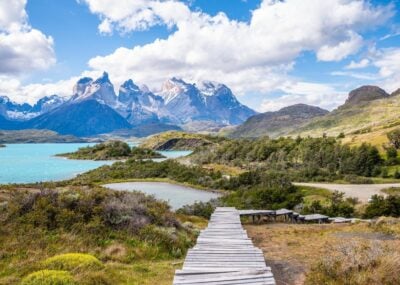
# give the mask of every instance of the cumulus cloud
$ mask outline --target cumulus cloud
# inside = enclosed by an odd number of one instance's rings
[[[316,105],[331,109],[343,102],[346,97],[332,86],[297,80],[288,80],[288,72],[294,68],[297,57],[304,52],[314,52],[319,61],[339,61],[357,52],[364,41],[362,34],[366,31],[384,23],[393,16],[394,10],[392,6],[375,6],[366,0],[263,0],[258,8],[252,11],[251,19],[247,22],[229,19],[225,13],[219,13],[212,16],[198,10],[193,11],[184,2],[176,0],[120,0],[117,5],[114,0],[78,0],[87,5],[92,13],[98,15],[100,22],[98,28],[101,34],[110,34],[114,32],[125,33],[148,29],[156,25],[163,25],[174,28],[166,39],[157,39],[151,43],[131,48],[123,47],[117,49],[110,55],[93,57],[88,63],[91,69],[83,74],[95,77],[104,70],[109,71],[112,82],[117,86],[130,77],[140,84],[146,84],[156,90],[167,77],[178,76],[190,82],[209,80],[219,81],[229,85],[238,96],[254,92],[267,95],[270,91],[279,90],[287,94],[277,99],[265,100],[259,111],[269,110],[300,102]],[[32,98],[53,93],[69,95],[76,78],[50,84],[33,84],[26,86],[14,83],[14,94],[19,98],[30,92]],[[16,31],[26,33],[34,31],[26,22],[27,18],[24,8],[21,13],[11,17],[7,23],[20,23]],[[51,61],[40,61],[46,52],[36,55],[37,63],[26,64],[32,68],[45,68]],[[52,52],[52,39],[42,34],[43,38],[36,43],[47,42],[47,53]],[[11,32],[3,27],[3,32],[8,36]],[[17,68],[8,72],[18,72]],[[2,54],[0,40],[0,59]]]
[[[54,43],[52,38],[45,35],[40,31],[31,27],[27,21],[27,15],[25,10],[26,0],[15,0],[11,1],[0,1],[0,74],[13,74],[28,73],[34,70],[42,70],[47,68],[55,63],[55,59],[53,47]]]
[[[379,69],[379,75],[381,78],[381,83],[384,88],[391,92],[399,88],[400,88],[400,48],[386,48],[388,49],[383,49],[377,52],[373,61],[373,65]]]
[[[339,92],[333,87],[329,85],[306,82],[294,82],[288,81],[281,88],[286,94],[278,98],[264,100],[261,105],[261,111],[275,111],[292,104],[302,103],[321,107],[326,109],[331,110],[343,103],[347,96],[347,92]]]
[[[152,0],[146,1],[128,0],[122,1],[125,5],[110,9],[112,0],[85,0],[92,12],[98,14],[102,20],[100,27],[104,32],[110,32],[114,29],[125,31],[145,29],[157,24],[174,25],[177,29],[166,39],[157,39],[152,43],[132,48],[121,47],[108,56],[98,56],[91,59],[88,65],[94,70],[108,70],[113,77],[120,81],[130,77],[156,88],[166,77],[179,76],[192,81],[197,81],[211,79],[223,82],[231,86],[236,93],[257,92],[268,92],[278,88],[285,79],[287,71],[291,69],[297,57],[304,51],[313,51],[320,61],[337,61],[357,52],[363,42],[362,32],[385,22],[393,15],[393,6],[373,6],[368,1],[342,0],[288,0],[284,1],[264,0],[258,8],[252,12],[252,16],[249,22],[243,22],[230,19],[223,13],[212,16],[202,12],[194,12],[181,2],[169,0],[161,1]]]
[[[117,6],[112,0],[83,0],[82,2],[86,3],[92,13],[99,15],[102,21],[99,26],[99,31],[104,34],[110,34],[115,29],[123,33],[131,31],[144,30],[156,25],[164,24],[171,26],[175,24],[179,21],[188,18],[190,15],[190,10],[186,5],[178,1],[170,0],[165,1],[153,0],[128,0],[118,1]]]
[[[13,100],[20,103],[26,102],[32,104],[36,103],[37,100],[45,96],[56,94],[62,97],[70,97],[72,93],[72,88],[76,82],[80,78],[76,77],[73,77],[69,79],[56,82],[43,84],[39,83],[24,85],[17,78],[13,78],[8,76],[0,76],[0,95],[6,95]]]
[[[361,69],[369,66],[370,62],[370,60],[366,58],[363,59],[357,62],[352,60],[349,64],[345,66],[345,69]]]

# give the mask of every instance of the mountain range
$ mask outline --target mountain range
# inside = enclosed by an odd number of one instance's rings
[[[371,143],[380,147],[387,141],[386,134],[393,129],[400,127],[400,89],[390,94],[380,87],[366,85],[368,86],[362,86],[350,92],[345,103],[334,110],[329,112],[320,108],[303,104],[298,104],[286,107],[274,112],[268,112],[255,115],[249,118],[242,124],[228,131],[227,135],[234,137],[251,137],[268,136],[272,137],[287,136],[321,136],[325,134],[329,136],[337,136],[341,134],[345,136],[343,142],[354,144],[365,142]]]
[[[102,76],[96,80],[86,77],[79,79],[73,88],[73,94],[68,100],[55,95],[42,98],[34,105],[14,103],[6,96],[0,97],[0,129],[47,129],[63,134],[69,134],[79,136],[88,136],[112,132],[118,130],[145,129],[144,125],[156,130],[163,129],[179,129],[187,125],[193,126],[195,122],[203,122],[207,124],[223,126],[240,124],[256,112],[240,103],[226,85],[207,81],[198,85],[189,83],[177,78],[172,78],[166,81],[159,92],[153,93],[145,86],[139,87],[130,79],[124,82],[120,87],[117,95],[107,73],[105,71]],[[147,134],[152,132],[146,129]]]

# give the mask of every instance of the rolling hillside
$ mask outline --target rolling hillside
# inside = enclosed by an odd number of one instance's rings
[[[229,135],[232,137],[254,137],[265,136],[276,137],[284,135],[294,130],[308,122],[314,118],[323,116],[329,113],[328,111],[317,107],[304,104],[298,104],[286,107],[274,112],[268,112],[255,115],[246,120],[246,122],[234,129]]]
[[[389,95],[380,88],[371,89],[371,86],[363,86],[351,92],[346,103],[330,113],[322,117],[315,118],[315,119],[294,131],[287,133],[287,135],[298,136],[296,135],[307,136],[320,136],[324,134],[331,136],[337,136],[342,133],[345,135],[344,142],[356,144],[367,142],[380,146],[387,141],[386,133],[395,128],[400,127],[400,96],[396,95]],[[354,98],[354,91],[357,91],[357,96]]]

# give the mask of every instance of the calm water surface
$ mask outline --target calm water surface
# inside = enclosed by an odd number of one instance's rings
[[[154,195],[158,199],[166,201],[170,204],[173,209],[177,209],[187,204],[192,204],[197,201],[207,202],[212,199],[217,198],[221,195],[220,194],[206,191],[198,190],[190,187],[173,184],[169,183],[159,182],[125,182],[121,183],[115,183],[103,185],[108,188],[115,190],[124,191],[140,191],[150,195]]]
[[[56,181],[71,178],[79,174],[106,164],[112,164],[112,161],[98,161],[76,160],[71,160],[59,157],[55,157],[56,154],[76,151],[79,148],[94,144],[87,143],[71,143],[67,144],[61,143],[50,143],[48,144],[6,144],[6,147],[0,149],[0,184],[17,183],[27,183],[45,181]],[[190,152],[184,151],[167,151],[161,153],[169,158],[175,158],[181,156],[190,154]]]

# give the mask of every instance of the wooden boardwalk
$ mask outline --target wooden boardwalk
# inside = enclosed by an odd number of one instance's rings
[[[271,285],[276,283],[270,268],[266,266],[262,251],[254,246],[241,225],[239,211],[234,208],[221,207],[216,209],[211,217],[207,228],[201,231],[196,244],[193,248],[189,250],[181,270],[176,271],[173,283],[175,285],[223,285],[232,284]]]

